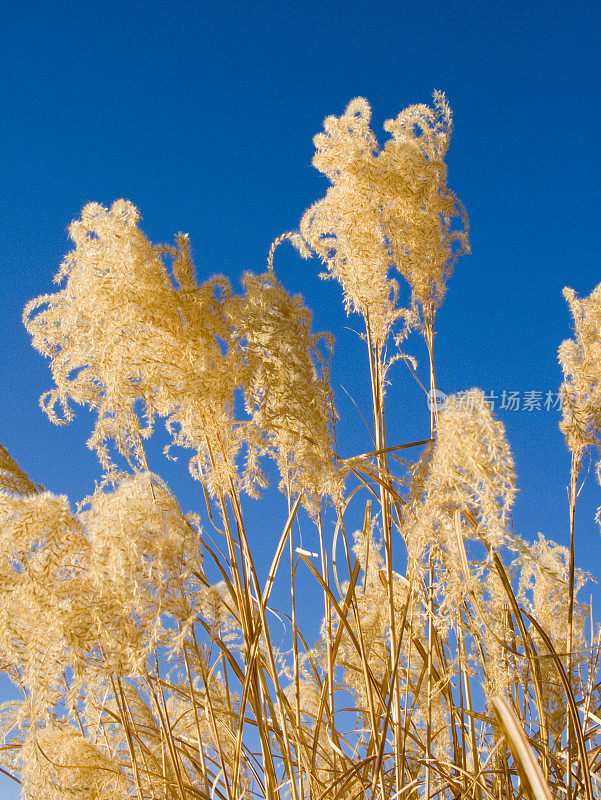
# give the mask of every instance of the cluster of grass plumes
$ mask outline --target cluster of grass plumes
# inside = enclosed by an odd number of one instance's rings
[[[572,452],[570,550],[542,537],[529,545],[510,526],[516,476],[505,432],[477,388],[450,398],[442,409],[435,402],[412,443],[386,441],[385,377],[392,362],[403,358],[417,377],[413,360],[398,349],[412,328],[424,337],[428,356],[423,392],[436,399],[434,324],[456,258],[469,250],[466,212],[447,186],[444,158],[451,136],[451,112],[443,94],[435,93],[434,108],[413,105],[384,126],[391,136],[382,149],[369,126],[371,109],[363,98],[352,100],[342,117],[328,117],[316,141],[315,165],[333,184],[301,220],[300,229],[275,240],[263,275],[246,274],[238,296],[224,276],[197,281],[186,236],[179,234],[173,246],[153,246],[139,228],[139,212],[130,202],[87,206],[70,230],[75,246],[56,275],[63,288],[29,303],[24,316],[35,347],[50,360],[55,386],[40,401],[53,422],[69,422],[73,403],[90,407],[98,417],[88,445],[99,454],[103,479],[78,508],[34,482],[0,445],[0,664],[21,694],[2,708],[2,771],[20,782],[28,800],[192,800],[269,800],[522,799],[591,800],[599,794],[601,702],[597,677],[601,637],[587,630],[588,607],[577,599],[586,577],[574,564],[574,510],[583,451],[597,443],[601,350],[596,294],[586,302],[569,297],[576,319],[576,341],[561,346],[567,401],[562,425]],[[276,246],[288,239],[306,256],[317,254],[342,285],[347,311],[363,316],[367,376],[372,388],[372,452],[341,458],[334,437],[335,414],[329,376],[333,339],[312,334],[310,312],[278,283],[272,263]],[[158,417],[165,420],[169,445],[191,450],[190,471],[200,486],[206,512],[185,515],[165,482],[150,472],[145,445]],[[278,471],[288,513],[278,521],[270,504],[258,542],[247,522],[249,504],[264,502],[270,457]],[[318,554],[304,549],[300,528],[313,527]],[[274,544],[268,571],[257,565],[266,541]],[[304,632],[302,622],[320,608],[321,628]],[[309,595],[298,592],[300,570],[314,585]],[[288,605],[272,608],[275,586]],[[392,460],[400,448],[416,460]],[[362,523],[353,518],[362,497]]]

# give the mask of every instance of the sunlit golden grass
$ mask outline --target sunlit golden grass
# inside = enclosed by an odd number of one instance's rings
[[[173,246],[154,246],[139,229],[139,211],[128,201],[87,205],[69,230],[74,243],[56,278],[63,288],[29,302],[23,318],[36,348],[50,360],[54,386],[40,401],[53,423],[70,422],[75,403],[95,410],[96,424],[87,445],[99,455],[104,477],[74,512],[66,498],[45,490],[0,445],[0,664],[16,686],[16,699],[2,706],[2,769],[34,800],[242,798],[517,800],[590,799],[599,794],[601,716],[598,675],[601,640],[578,596],[586,577],[574,564],[574,515],[583,455],[598,443],[601,354],[599,287],[586,301],[567,294],[575,318],[575,337],[559,349],[565,376],[562,428],[573,457],[569,480],[570,550],[544,538],[529,544],[510,526],[516,476],[505,432],[477,388],[426,407],[426,396],[435,397],[435,321],[457,256],[469,252],[466,211],[448,187],[444,157],[451,137],[451,113],[443,93],[436,92],[433,107],[413,105],[385,124],[389,138],[381,148],[370,126],[371,107],[358,97],[315,138],[315,166],[331,180],[326,195],[303,215],[298,232],[285,233],[272,245],[263,275],[246,274],[240,296],[223,276],[197,281],[187,237],[179,233]],[[291,242],[303,256],[319,255],[328,276],[341,282],[346,310],[361,320],[372,408],[359,410],[370,425],[371,451],[342,458],[329,373],[334,339],[312,333],[310,313],[299,297],[290,297],[275,276],[274,256],[283,242]],[[422,388],[431,435],[409,443],[386,440],[388,369],[403,359]],[[199,514],[184,514],[167,483],[149,471],[145,444],[158,419],[164,419],[172,447],[190,450],[190,474],[199,481]],[[279,520],[267,493],[267,459],[275,464],[288,512]],[[425,370],[400,349],[412,330],[423,337],[429,354]],[[265,505],[262,539],[246,524],[251,503]],[[312,529],[315,553],[300,537]]]

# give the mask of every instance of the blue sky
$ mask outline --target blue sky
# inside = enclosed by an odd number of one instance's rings
[[[326,115],[342,113],[351,97],[366,96],[373,108],[373,129],[383,141],[382,123],[409,104],[430,101],[433,89],[444,90],[454,111],[455,131],[448,157],[449,183],[470,214],[472,255],[459,261],[438,319],[437,366],[439,388],[448,392],[479,386],[487,392],[556,391],[561,379],[555,352],[572,325],[561,291],[566,284],[587,295],[601,279],[599,223],[601,105],[599,101],[601,6],[598,2],[320,3],[106,2],[16,3],[5,5],[0,41],[0,91],[2,95],[0,214],[2,333],[0,340],[0,439],[34,479],[76,501],[89,492],[98,473],[96,457],[84,448],[91,422],[84,412],[67,428],[54,428],[38,408],[39,395],[50,387],[49,367],[31,347],[20,318],[23,306],[31,297],[53,290],[51,279],[70,246],[65,229],[86,202],[128,198],[141,209],[143,230],[155,242],[169,241],[177,230],[189,232],[200,278],[224,272],[235,284],[243,270],[261,271],[272,239],[297,225],[305,209],[326,192],[326,180],[311,167],[312,141]],[[557,426],[558,411],[499,411],[517,462],[519,490],[514,516],[516,529],[529,540],[539,532],[567,544],[569,457]],[[276,272],[290,292],[301,292],[314,313],[315,330],[331,330],[338,338],[333,383],[342,416],[340,450],[345,456],[370,445],[342,385],[362,404],[368,399],[360,342],[347,328],[359,328],[359,318],[345,318],[338,284],[318,280],[319,265],[283,247],[276,257]],[[423,438],[428,431],[428,413],[407,372],[397,365],[388,399],[390,444]],[[577,513],[577,562],[599,575],[601,540],[593,516],[601,494],[591,469]],[[176,469],[157,459],[152,466],[172,483],[186,510],[201,506],[199,491],[187,477],[183,457]],[[425,369],[425,351],[414,338],[406,344]]]

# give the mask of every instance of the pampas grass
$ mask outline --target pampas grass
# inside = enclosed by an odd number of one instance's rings
[[[582,454],[600,441],[595,398],[601,371],[597,292],[586,302],[567,295],[576,319],[576,341],[562,344],[566,402],[562,426],[574,460],[570,478],[571,550],[544,539],[528,544],[509,526],[516,476],[505,432],[477,388],[430,408],[430,438],[411,442],[387,441],[385,396],[390,365],[402,358],[417,377],[415,361],[399,349],[411,330],[423,336],[429,354],[424,392],[436,397],[434,340],[436,316],[458,257],[469,252],[466,211],[447,185],[445,158],[453,126],[445,95],[436,92],[433,107],[414,105],[384,125],[390,137],[382,147],[371,129],[369,103],[358,97],[315,138],[315,165],[332,183],[325,196],[303,215],[298,231],[285,233],[271,246],[265,273],[245,275],[240,296],[223,276],[198,282],[186,236],[178,234],[173,245],[153,245],[139,229],[140,213],[129,201],[87,205],[70,229],[74,245],[56,276],[61,290],[30,301],[23,316],[35,346],[50,362],[54,385],[40,401],[53,423],[68,423],[76,403],[98,414],[88,445],[98,453],[104,477],[78,508],[36,484],[0,446],[0,663],[20,694],[2,707],[2,771],[22,783],[23,798],[274,800],[434,799],[509,800],[591,799],[599,793],[601,710],[598,675],[601,635],[585,627],[590,609],[577,598],[586,576],[574,564],[574,515]],[[336,413],[329,377],[333,337],[314,333],[302,298],[289,296],[275,275],[274,254],[284,241],[322,260],[326,276],[340,281],[346,310],[362,319],[374,450],[343,460],[335,438]],[[201,499],[199,514],[184,514],[169,486],[149,470],[144,443],[159,419],[164,419],[171,447],[187,448]],[[283,520],[266,515],[271,564],[263,580],[256,561],[260,546],[244,523],[249,503],[264,503],[271,458],[288,510]],[[318,553],[304,547],[294,527],[301,517],[315,529]],[[302,621],[318,613],[321,628],[304,632]],[[409,307],[399,307],[399,280],[409,289]],[[362,503],[362,524],[353,524],[350,503]],[[309,576],[312,590],[299,589],[299,570]],[[414,460],[391,458],[402,449]],[[276,609],[272,597],[290,597]]]

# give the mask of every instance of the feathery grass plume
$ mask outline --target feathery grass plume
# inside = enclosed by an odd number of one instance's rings
[[[567,339],[559,347],[558,356],[564,375],[564,381],[561,387],[562,404],[562,418],[560,426],[573,457],[573,472],[578,475],[585,452],[595,445],[598,452],[601,442],[601,285],[599,283],[587,298],[578,299],[573,289],[565,287],[564,293],[574,320],[574,339]],[[596,466],[597,479],[601,482],[601,459]],[[601,505],[597,512],[597,522],[601,523]]]
[[[435,542],[444,554],[457,553],[454,519],[455,511],[469,510],[478,521],[479,529],[489,545],[496,548],[507,541],[506,525],[515,494],[515,471],[510,449],[507,443],[503,424],[494,418],[481,390],[472,389],[459,395],[450,395],[446,404],[440,413],[436,439],[425,451],[421,463],[414,472],[411,491],[414,499],[413,512],[417,523],[407,530],[407,544],[410,554],[417,558],[431,542]]]
[[[364,97],[352,100],[341,117],[329,116],[324,122],[324,132],[314,138],[316,153],[312,164],[330,179],[331,185],[324,198],[313,205],[301,219],[300,234],[290,238],[304,256],[316,253],[326,265],[329,273],[323,276],[337,278],[343,286],[347,312],[358,312],[366,317],[375,346],[382,347],[395,321],[402,318],[409,327],[422,317],[430,321],[443,299],[446,281],[459,254],[468,251],[467,220],[463,207],[446,186],[446,166],[443,161],[451,134],[451,113],[443,93],[434,92],[434,110],[424,105],[411,106],[383,126],[391,134],[382,151],[370,127],[371,109]],[[388,275],[394,265],[408,282],[412,292],[409,310],[397,308],[398,283]]]
[[[324,122],[324,132],[313,139],[316,149],[313,165],[330,179],[332,184],[323,200],[317,202],[304,215],[300,225],[300,238],[292,240],[303,256],[309,256],[312,249],[327,266],[331,277],[337,278],[344,288],[346,312],[357,312],[369,317],[374,337],[380,343],[385,342],[390,328],[398,317],[395,307],[398,288],[397,283],[389,278],[390,257],[378,219],[381,199],[377,190],[378,184],[377,161],[378,143],[370,128],[371,110],[365,98],[356,98],[349,103],[342,117],[328,116]]]
[[[446,282],[459,255],[469,252],[467,215],[461,203],[446,186],[447,168],[443,160],[449,146],[452,130],[452,115],[444,93],[434,91],[434,110],[423,104],[413,105],[401,112],[396,119],[385,122],[384,129],[392,135],[380,156],[383,175],[382,183],[386,190],[386,200],[391,194],[395,199],[384,204],[383,229],[391,244],[392,260],[412,288],[411,308],[421,315],[424,322],[433,322],[433,315],[442,303],[446,290]],[[399,197],[395,192],[399,179],[411,188],[411,196],[408,203],[401,191]]]
[[[529,547],[517,560],[520,567],[519,580],[519,598],[524,606],[544,628],[558,653],[565,653],[567,630],[567,607],[569,552],[567,548],[563,547],[539,534],[538,541]],[[577,602],[575,612],[575,628],[573,645],[576,653],[582,654],[585,649],[586,636],[584,628],[589,611],[589,605]],[[577,569],[576,574],[576,595],[584,586],[590,577],[584,571]]]
[[[16,497],[0,493],[0,590],[2,597],[0,608],[0,663],[30,699],[29,715],[31,719],[44,718],[63,693],[62,672],[69,659],[71,646],[87,631],[89,608],[74,609],[73,598],[85,595],[82,575],[87,544],[81,525],[71,512],[67,499],[47,492]]]
[[[109,800],[129,800],[131,796],[119,763],[89,741],[73,726],[58,723],[51,723],[31,733],[24,747],[23,792],[27,800],[40,800],[51,797],[55,800]]]
[[[574,600],[573,619],[570,627],[568,598],[570,591],[569,569],[570,553],[568,549],[548,540],[539,533],[539,540],[517,557],[514,567],[519,566],[518,598],[523,606],[540,624],[549,638],[556,653],[562,656],[570,649],[572,666],[576,668],[572,676],[573,686],[576,693],[585,691],[582,679],[582,669],[589,657],[585,629],[586,620],[590,612],[589,605],[577,601],[578,593],[586,583],[589,577],[583,570],[575,570]],[[546,714],[550,730],[556,741],[560,742],[566,726],[565,715],[566,705],[565,692],[552,659],[547,657],[540,660],[539,669]],[[535,629],[531,635],[540,652],[545,653],[547,648],[542,644],[540,635]]]
[[[27,305],[23,317],[36,349],[49,358],[56,387],[41,398],[41,405],[54,423],[69,422],[73,416],[68,400],[94,408],[99,416],[88,446],[96,450],[105,469],[114,471],[106,443],[112,438],[121,454],[132,461],[135,468],[146,468],[141,438],[151,435],[155,414],[166,418],[175,443],[197,450],[190,467],[195,477],[206,480],[209,490],[228,489],[236,474],[234,460],[239,444],[232,424],[231,405],[238,374],[236,349],[231,348],[223,308],[231,292],[227,280],[216,277],[198,288],[193,273],[186,236],[177,236],[176,248],[154,247],[138,228],[139,212],[130,202],[119,199],[108,210],[95,202],[87,205],[69,230],[76,247],[66,256],[54,281],[67,280],[62,292],[41,296]],[[174,257],[173,271],[179,287],[174,285],[162,260],[167,254]],[[141,402],[143,421],[138,416],[136,404]],[[62,408],[62,417],[57,414],[56,405]]]
[[[573,316],[575,338],[563,341],[559,349],[559,361],[564,373],[564,382],[561,388],[563,404],[563,414],[560,427],[566,438],[566,442],[570,450],[580,459],[587,448],[594,444],[599,444],[599,433],[601,426],[601,339],[599,333],[601,326],[601,284],[599,284],[587,298],[579,299],[571,288],[564,288],[564,294]]]
[[[237,630],[224,603],[224,590],[215,586],[216,599],[209,602],[196,533],[185,519],[171,495],[154,476],[140,472],[109,491],[98,490],[78,517],[71,513],[66,499],[44,492],[16,497],[0,492],[0,581],[3,599],[0,609],[0,659],[3,667],[26,695],[26,701],[7,711],[9,725],[21,732],[20,758],[3,758],[2,763],[21,771],[26,796],[42,799],[51,783],[57,797],[126,797],[124,781],[146,785],[148,793],[163,791],[167,773],[172,781],[177,767],[155,760],[144,780],[137,776],[128,738],[133,730],[143,754],[165,747],[161,705],[148,684],[155,669],[152,662],[160,652],[181,670],[186,662],[193,668],[197,683],[166,684],[165,713],[173,716],[172,728],[188,738],[191,727],[202,734],[203,748],[216,759],[220,753],[232,769],[235,758],[232,707],[235,697],[201,651],[194,649],[184,658],[183,649],[200,611],[206,619],[214,617],[215,633],[234,648]],[[208,702],[216,719],[211,722],[207,713],[195,720],[194,708],[206,708]]]
[[[354,696],[361,727],[369,730],[370,720],[370,687],[366,677],[366,672],[380,685],[384,685],[389,667],[389,645],[390,611],[387,600],[387,590],[383,580],[384,572],[384,562],[381,554],[382,542],[375,539],[375,520],[362,530],[355,531],[353,551],[361,566],[362,579],[354,598],[354,616],[348,621],[349,629],[343,628],[338,653],[340,662],[343,666],[341,689],[350,690]],[[393,572],[393,595],[396,614],[401,614],[408,595],[407,582]],[[324,620],[321,633],[323,641],[327,642],[327,628]],[[341,624],[340,619],[334,615],[334,630]],[[343,592],[348,591],[348,583],[342,586]],[[361,649],[356,646],[357,640],[361,640]],[[356,637],[351,638],[351,631]]]
[[[494,418],[482,392],[476,388],[458,395],[451,395],[439,416],[436,439],[426,450],[413,472],[410,490],[412,501],[407,510],[402,530],[408,553],[408,572],[414,583],[425,582],[430,564],[433,582],[430,589],[436,606],[436,616],[433,624],[437,635],[444,639],[459,626],[464,627],[464,606],[467,601],[473,606],[469,617],[472,633],[486,648],[486,662],[482,677],[487,696],[491,696],[506,687],[509,677],[502,642],[507,601],[500,581],[489,565],[474,561],[468,550],[469,541],[483,539],[490,548],[513,543],[514,538],[507,530],[507,521],[515,493],[515,474],[513,461],[502,423]],[[461,513],[467,514],[477,523],[477,531],[461,523]]]
[[[158,480],[148,473],[138,473],[133,477],[125,479],[112,491],[97,491],[92,497],[89,509],[79,514],[90,546],[88,575],[94,599],[90,613],[94,623],[94,638],[91,644],[102,649],[105,663],[110,663],[115,671],[135,674],[142,670],[148,656],[158,647],[173,647],[177,638],[166,623],[166,619],[185,624],[186,620],[195,618],[196,596],[201,587],[192,575],[202,573],[202,561],[197,534],[184,517],[179,507],[171,495]]]
[[[246,273],[243,279],[244,295],[233,299],[228,308],[228,314],[244,365],[241,371],[245,405],[251,421],[244,426],[249,452],[250,472],[254,473],[258,455],[268,452],[274,456],[281,475],[280,489],[291,497],[302,494],[305,507],[314,515],[319,511],[324,498],[331,498],[337,504],[341,503],[342,481],[341,473],[336,468],[333,444],[333,430],[335,414],[328,374],[333,345],[332,336],[311,334],[311,315],[299,295],[291,297],[276,279],[271,270],[260,276]],[[323,338],[326,348],[325,357],[319,352],[318,345]]]
[[[210,633],[213,638],[217,637],[229,646],[234,642],[240,642],[240,627],[239,623],[232,614],[231,598],[225,582],[222,581],[216,584],[208,586],[200,591],[197,598],[198,610],[209,626]]]
[[[0,658],[7,669],[19,670],[20,680],[32,699],[32,717],[45,716],[63,694],[64,669],[69,666],[78,682],[109,665],[114,672],[138,674],[149,654],[158,646],[174,646],[175,636],[163,626],[167,616],[184,623],[195,616],[197,581],[190,576],[203,570],[196,536],[169,494],[144,472],[122,482],[113,492],[96,492],[90,509],[76,517],[71,513],[66,498],[44,493],[15,498],[0,495],[0,585],[7,598],[0,608]]]

